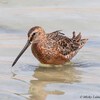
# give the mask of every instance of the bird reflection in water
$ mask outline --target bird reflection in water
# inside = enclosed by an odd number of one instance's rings
[[[47,96],[51,94],[58,95],[63,95],[64,93],[64,91],[57,89],[59,90],[50,91],[45,89],[47,85],[51,84],[66,83],[64,84],[69,83],[81,82],[80,81],[80,77],[79,77],[80,75],[78,74],[82,74],[77,70],[76,71],[76,66],[75,68],[74,64],[70,64],[70,63],[66,65],[62,65],[59,67],[49,67],[48,69],[46,65],[46,68],[42,67],[41,66],[41,65],[36,69],[34,75],[32,76],[38,79],[36,80],[31,80],[30,83],[29,93],[31,94],[30,99],[31,100],[46,100]]]

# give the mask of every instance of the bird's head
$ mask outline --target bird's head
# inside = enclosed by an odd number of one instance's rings
[[[40,41],[40,39],[44,37],[45,34],[44,29],[38,26],[34,26],[36,27],[33,27],[29,30],[28,35],[28,39],[30,42],[31,43],[38,43],[36,42]]]
[[[33,27],[29,30],[28,35],[28,39],[26,44],[19,54],[16,58],[12,65],[13,67],[15,65],[18,60],[25,51],[30,45],[31,44],[38,43],[38,42],[42,40],[40,39],[44,39],[45,33],[43,29],[44,28],[38,27],[40,26],[36,26],[34,27]]]

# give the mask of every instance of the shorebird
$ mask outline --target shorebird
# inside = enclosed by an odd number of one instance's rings
[[[70,61],[84,45],[88,39],[82,39],[81,33],[80,32],[77,36],[75,32],[73,32],[73,34],[72,38],[69,38],[62,33],[61,30],[58,30],[51,33],[46,34],[46,33],[43,28],[39,26],[34,26],[36,27],[33,27],[29,30],[28,35],[28,39],[26,44],[15,60],[12,65],[13,66],[15,65],[18,60],[27,48],[31,45],[31,49],[33,54],[41,63],[46,64],[58,65],[63,64]]]

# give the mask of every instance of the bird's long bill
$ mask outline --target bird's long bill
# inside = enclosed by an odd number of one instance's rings
[[[21,56],[30,45],[31,44],[29,40],[28,40],[26,44],[19,54],[14,61],[12,65],[12,67],[13,67]]]

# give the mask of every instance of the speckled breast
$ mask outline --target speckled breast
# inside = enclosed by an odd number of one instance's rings
[[[48,64],[62,64],[66,62],[66,59],[60,55],[59,54],[57,51],[53,51],[52,48],[50,49],[44,47],[39,44],[32,44],[31,49],[33,54],[41,63]]]

